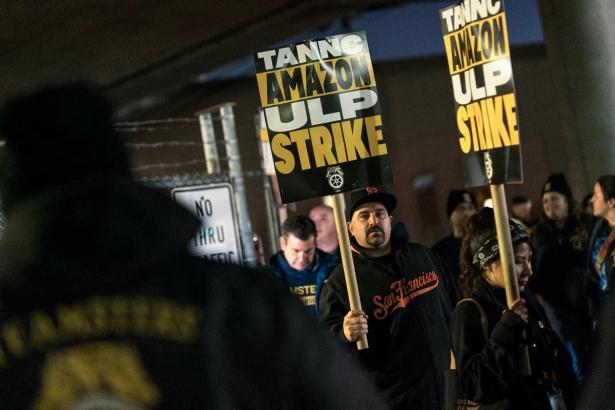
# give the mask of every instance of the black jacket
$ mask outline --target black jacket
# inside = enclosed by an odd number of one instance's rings
[[[106,403],[109,408],[183,409],[382,408],[382,403],[354,367],[345,360],[338,347],[316,328],[308,314],[278,281],[265,274],[199,259],[187,255],[187,241],[196,233],[197,221],[167,197],[125,181],[91,181],[41,194],[12,212],[0,249],[0,401],[2,409],[59,409]]]
[[[428,248],[400,241],[393,237],[392,252],[388,257],[371,259],[363,256],[355,245],[353,257],[360,297],[363,309],[368,316],[368,336],[369,349],[354,352],[374,381],[386,394],[390,403],[394,408],[439,409],[443,407],[443,370],[447,367],[449,357],[448,328],[450,317],[450,304],[440,275],[441,267],[440,262]],[[343,318],[350,309],[343,271],[340,265],[331,274],[321,293],[319,322],[338,338],[354,349],[354,344],[348,343],[343,334]]]
[[[615,342],[615,325],[615,298],[609,296],[601,312],[600,319],[597,326],[597,333],[596,342],[594,346],[594,355],[588,379],[584,386],[584,397],[579,409],[605,410],[610,410],[615,402],[615,391],[614,387],[615,379]]]
[[[449,290],[449,296],[453,307],[460,299],[459,283],[460,271],[460,255],[462,238],[455,238],[452,234],[435,243],[432,248],[432,250],[440,259],[445,269],[444,275],[447,275],[447,282]]]
[[[530,281],[529,285],[533,292],[541,295],[568,321],[587,321],[589,316],[589,300],[590,296],[588,288],[589,271],[586,264],[589,236],[594,221],[590,216],[582,214],[578,219],[571,215],[566,221],[564,225],[560,230],[551,220],[541,221],[537,226],[534,244],[534,273]]]
[[[510,311],[506,310],[504,289],[495,288],[481,278],[478,289],[472,296],[481,306],[485,312],[488,324],[488,340],[486,344],[479,310],[475,304],[470,302],[462,302],[454,309],[451,327],[451,339],[452,349],[455,357],[460,389],[465,398],[484,404],[492,404],[505,399],[510,399],[510,409],[550,409],[547,393],[554,391],[558,388],[563,390],[569,409],[573,408],[576,397],[576,380],[571,366],[568,352],[557,336],[552,330],[541,308],[527,292],[521,296],[526,299],[529,316],[527,324]],[[521,375],[520,356],[524,342],[529,346],[531,369],[532,376]],[[526,339],[521,336],[525,329]]]

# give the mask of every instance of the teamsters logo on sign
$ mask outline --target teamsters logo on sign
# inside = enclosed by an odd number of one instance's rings
[[[365,33],[359,32],[306,41],[284,47],[255,52],[254,57],[258,87],[282,199],[285,203],[392,182],[392,172],[388,156],[388,148],[382,132],[382,121],[377,90]]]
[[[459,134],[458,145],[464,155],[464,173],[466,186],[476,186],[490,184],[501,184],[507,182],[522,182],[522,173],[517,108],[503,0],[465,0],[440,11],[444,42],[453,89],[456,107],[456,117]]]

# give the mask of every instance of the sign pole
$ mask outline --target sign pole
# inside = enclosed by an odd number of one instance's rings
[[[349,234],[346,226],[345,213],[345,202],[343,193],[331,195],[338,238],[344,273],[351,310],[356,311],[362,311],[355,270],[350,248]],[[369,349],[367,335],[362,335],[357,341],[357,350]]]
[[[520,298],[520,294],[517,279],[514,270],[514,261],[513,248],[509,225],[508,214],[506,202],[506,196],[503,184],[493,185],[493,183],[490,187],[491,196],[493,201],[493,206],[497,235],[498,244],[500,251],[500,258],[504,276],[505,288],[507,304],[509,308]],[[531,370],[528,350],[526,345],[522,354],[522,365],[523,372],[527,375],[531,374]]]

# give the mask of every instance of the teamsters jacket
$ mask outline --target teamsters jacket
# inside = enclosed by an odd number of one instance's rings
[[[318,302],[321,290],[331,271],[339,264],[339,260],[337,256],[326,253],[319,249],[315,249],[316,254],[313,262],[309,266],[302,270],[295,269],[288,264],[282,250],[271,257],[269,265],[275,276],[281,279],[289,289],[291,293],[297,296],[316,318],[318,313]]]
[[[88,181],[43,193],[24,202],[9,215],[8,224],[0,248],[0,402],[3,409],[113,408],[118,409],[193,409],[382,408],[382,403],[334,342],[320,332],[297,300],[270,275],[188,256],[186,244],[198,228],[198,221],[167,197],[125,181]]]

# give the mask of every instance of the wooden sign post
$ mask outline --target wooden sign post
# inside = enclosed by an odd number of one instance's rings
[[[520,299],[520,294],[515,269],[513,246],[510,231],[505,191],[503,183],[498,185],[490,185],[490,190],[493,203],[494,216],[496,225],[497,237],[501,264],[504,275],[506,299],[508,308],[511,308],[516,301]],[[528,348],[525,346],[522,358],[523,372],[528,375],[532,372],[531,371]]]
[[[466,13],[469,2],[461,1],[440,10],[441,26],[455,102],[456,120],[459,136],[455,143],[463,154],[462,158],[465,186],[469,187],[490,185],[500,257],[504,274],[507,303],[509,308],[520,298],[517,280],[514,269],[513,246],[511,239],[504,184],[523,182],[518,116],[506,18],[503,0],[495,0],[482,7],[473,8],[471,13]],[[530,372],[529,356],[526,348],[523,357],[523,364],[526,374]],[[462,41],[458,39],[475,39],[476,41]]]
[[[349,300],[351,310],[356,311],[362,311],[361,301],[360,300],[353,260],[352,258],[348,231],[346,226],[345,213],[345,202],[343,193],[332,195],[332,199],[335,221],[343,267]],[[357,346],[358,350],[363,350],[369,348],[366,334],[362,335],[357,341]]]

